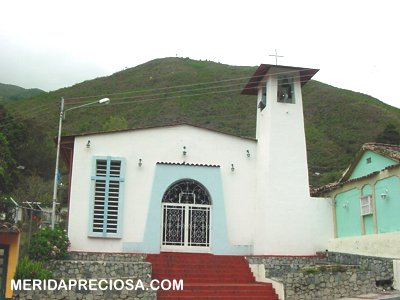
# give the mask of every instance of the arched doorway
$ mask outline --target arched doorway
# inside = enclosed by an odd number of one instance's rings
[[[211,203],[211,198],[206,188],[200,183],[191,179],[182,179],[172,184],[165,192],[162,199],[162,239],[161,250],[166,251],[203,252],[209,252],[210,246]]]

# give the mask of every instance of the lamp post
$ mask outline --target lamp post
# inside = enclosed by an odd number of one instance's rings
[[[56,161],[54,178],[53,195],[52,209],[51,220],[51,228],[54,229],[55,225],[56,206],[57,202],[57,184],[58,174],[59,162],[60,146],[62,126],[62,122],[65,117],[65,113],[68,111],[84,107],[95,104],[107,104],[111,101],[110,100],[109,98],[104,98],[100,100],[84,104],[64,110],[64,99],[62,96],[61,101],[61,105],[59,119],[59,124],[57,140],[57,148]]]

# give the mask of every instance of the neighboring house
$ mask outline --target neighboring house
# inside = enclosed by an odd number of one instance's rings
[[[400,257],[400,146],[374,143],[368,143],[363,145],[352,163],[338,182],[324,186],[314,191],[314,195],[323,195],[334,199],[334,215],[335,237],[330,243],[329,250],[361,254]]]
[[[216,254],[242,254],[309,255],[326,248],[333,231],[331,206],[325,199],[310,198],[301,88],[319,70],[261,64],[241,94],[255,95],[254,108],[257,112],[256,139],[234,136],[217,131],[185,124],[125,130],[113,132],[99,132],[62,137],[61,154],[69,167],[70,175],[68,233],[71,243],[71,250],[81,251],[158,253],[162,251],[205,252]]]
[[[9,223],[4,222],[0,222],[0,300],[7,299],[12,297],[11,281],[14,277],[17,265],[18,259],[19,250],[20,232],[17,226]]]

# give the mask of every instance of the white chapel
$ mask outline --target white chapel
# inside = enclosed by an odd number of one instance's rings
[[[257,112],[256,138],[245,138],[186,124],[134,129],[110,132],[99,132],[62,137],[62,153],[69,166],[70,181],[68,231],[72,251],[158,253],[165,251],[198,252],[226,255],[311,255],[320,250],[325,250],[329,239],[333,238],[332,208],[323,198],[310,198],[301,88],[319,71],[314,69],[262,64],[256,71],[241,93],[254,96],[254,108]]]

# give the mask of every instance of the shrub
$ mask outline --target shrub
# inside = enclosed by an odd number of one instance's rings
[[[28,253],[30,259],[42,261],[53,259],[65,259],[68,255],[67,251],[70,244],[68,237],[65,231],[57,227],[53,229],[46,227],[44,227],[33,235],[32,238]]]
[[[47,269],[43,266],[41,262],[34,261],[30,260],[27,256],[23,256],[20,260],[18,264],[14,278],[17,280],[22,279],[20,280],[29,279],[38,279],[42,280],[54,278],[52,272]]]

